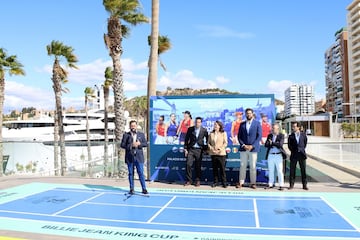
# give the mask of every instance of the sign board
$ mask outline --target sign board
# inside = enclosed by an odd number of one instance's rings
[[[169,126],[171,115],[175,118],[176,125],[178,126],[185,116],[188,110],[190,114],[193,122],[197,116],[203,118],[203,126],[210,132],[213,130],[214,122],[219,119],[224,125],[224,129],[227,133],[228,137],[226,172],[228,182],[237,182],[239,177],[240,158],[239,147],[231,136],[231,130],[233,121],[235,121],[238,114],[243,112],[242,119],[245,120],[245,108],[253,108],[256,118],[256,120],[262,122],[262,117],[266,118],[268,123],[263,130],[266,137],[269,130],[269,126],[275,121],[276,116],[274,98],[274,94],[242,94],[238,95],[207,95],[185,96],[159,96],[151,97],[150,102],[150,180],[157,181],[185,181],[185,176],[186,160],[184,153],[183,143],[179,132],[177,137],[173,135],[175,127],[168,127],[168,132],[167,137],[162,137],[161,128],[159,135],[156,130],[157,123],[161,123],[159,119],[164,118],[164,125]],[[258,155],[258,161],[257,165],[258,173],[258,182],[267,182],[267,163],[265,159],[265,148],[261,145],[261,150]],[[213,181],[212,172],[211,159],[209,155],[204,155],[202,163],[202,181]]]

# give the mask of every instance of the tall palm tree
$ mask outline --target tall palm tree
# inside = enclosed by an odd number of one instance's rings
[[[120,58],[123,51],[122,46],[122,38],[129,36],[130,28],[123,23],[127,23],[133,26],[142,23],[148,22],[147,16],[140,12],[140,2],[137,0],[103,0],[103,4],[105,8],[110,14],[107,27],[108,32],[104,36],[105,44],[109,51],[109,54],[112,59],[113,65],[113,84],[114,98],[115,120],[115,139],[117,143],[119,143],[121,139],[125,129],[126,120],[124,114],[125,111],[124,106],[124,86],[123,73]],[[120,160],[120,149],[117,150],[118,163]],[[117,148],[119,144],[116,144]]]
[[[0,177],[3,176],[3,154],[2,135],[3,113],[4,98],[5,86],[5,73],[8,72],[10,76],[11,75],[25,75],[25,71],[23,69],[23,65],[17,60],[17,56],[16,55],[12,55],[8,56],[6,52],[3,48],[0,48]]]
[[[54,92],[55,96],[56,112],[54,134],[54,164],[58,165],[57,156],[57,148],[58,140],[57,136],[59,136],[60,149],[61,161],[61,175],[64,176],[66,171],[67,163],[66,164],[65,143],[65,136],[63,122],[63,113],[61,97],[63,92],[68,92],[68,89],[62,87],[67,81],[68,73],[60,64],[60,60],[65,59],[66,61],[66,65],[71,68],[77,69],[77,66],[75,64],[78,60],[76,56],[72,47],[64,45],[62,42],[53,40],[50,44],[46,46],[48,55],[50,56],[54,56],[53,71],[52,79]],[[56,170],[55,174],[58,174]]]
[[[104,176],[108,176],[108,145],[109,141],[108,122],[109,100],[110,87],[112,86],[112,77],[113,79],[112,73],[113,71],[111,67],[107,67],[105,70],[105,80],[103,85],[104,101]]]
[[[87,146],[88,160],[88,164],[87,175],[90,176],[92,175],[92,162],[91,151],[90,132],[88,114],[88,101],[96,97],[94,91],[94,89],[89,87],[86,87],[84,91],[85,97],[85,104],[86,122],[86,132]]]
[[[161,0],[152,0],[152,12],[151,25],[150,46],[150,55],[148,65],[149,69],[148,82],[148,97],[156,95],[157,68],[158,58],[158,49],[159,27],[159,1]]]

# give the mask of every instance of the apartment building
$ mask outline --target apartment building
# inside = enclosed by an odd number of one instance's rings
[[[359,117],[360,97],[360,0],[354,0],[347,8],[348,13],[347,16],[348,43],[349,68],[349,101],[347,105],[349,108],[351,117]]]
[[[327,111],[331,112],[338,117],[336,119],[340,122],[344,121],[347,118],[345,117],[350,115],[349,106],[342,103],[349,103],[349,83],[348,60],[348,46],[347,48],[348,34],[346,28],[342,28],[335,33],[335,42],[325,53],[325,72],[326,94],[326,107]]]
[[[314,90],[313,86],[308,85],[304,85],[294,84],[285,90],[285,115],[286,117],[295,116],[300,116],[312,114],[315,112],[315,103]]]

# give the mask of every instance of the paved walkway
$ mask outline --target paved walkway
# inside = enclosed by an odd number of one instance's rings
[[[360,141],[351,140],[333,140],[327,137],[321,137],[309,136],[308,141],[307,149],[306,150],[310,158],[314,159],[323,164],[324,165],[317,165],[321,168],[319,170],[326,172],[329,166],[342,171],[342,172],[350,174],[360,179]]]

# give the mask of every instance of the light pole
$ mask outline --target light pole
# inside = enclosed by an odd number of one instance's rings
[[[342,103],[342,105],[349,105],[347,106],[353,105],[354,107],[354,108],[351,115],[353,115],[351,116],[355,118],[354,119],[353,121],[355,125],[354,131],[356,135],[356,139],[357,137],[357,118],[356,107],[356,103],[350,102],[348,103]]]

